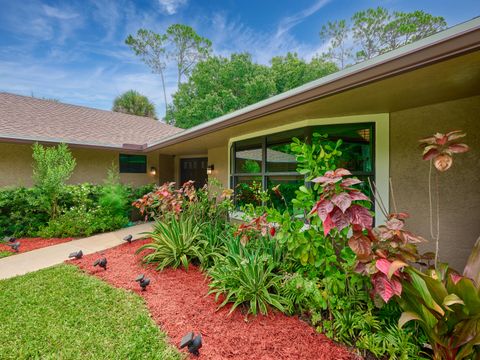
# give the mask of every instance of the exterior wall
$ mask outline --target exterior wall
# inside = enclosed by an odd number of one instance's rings
[[[229,183],[228,178],[229,180],[228,161],[228,148],[226,144],[225,146],[221,147],[213,148],[208,150],[208,159],[209,165],[214,165],[214,169],[211,175],[209,175],[209,179],[215,178],[221,182],[224,188],[230,188]]]
[[[159,178],[158,181],[159,184],[162,184],[166,182],[170,182],[175,181],[174,164],[174,156],[160,154],[158,157],[159,157],[159,165],[157,169]]]
[[[30,144],[0,143],[0,187],[7,186],[32,186],[32,150]],[[106,179],[107,171],[113,163],[118,166],[120,152],[94,149],[72,148],[71,150],[74,157],[76,159],[77,165],[69,182],[73,184],[86,182],[95,183],[101,183]],[[167,173],[173,175],[172,167],[168,167],[165,158],[160,165],[160,157],[158,153],[154,152],[147,154],[147,174],[128,174],[124,173],[120,174],[120,178],[123,183],[139,186],[151,183],[158,182],[159,176],[167,177]],[[153,176],[149,171],[152,166],[157,169],[157,175]]]
[[[462,271],[466,261],[476,240],[480,234],[480,192],[478,184],[480,177],[480,123],[479,119],[480,109],[480,96],[463,99],[390,113],[390,170],[398,211],[405,211],[411,216],[407,221],[408,228],[430,240],[429,218],[428,181],[429,163],[421,160],[421,151],[418,146],[418,139],[429,136],[436,132],[446,132],[459,129],[468,132],[464,142],[470,146],[470,152],[456,155],[451,169],[444,173],[439,173],[440,199],[440,261],[448,261],[457,271]],[[431,240],[423,249],[430,251],[434,249],[434,244]]]

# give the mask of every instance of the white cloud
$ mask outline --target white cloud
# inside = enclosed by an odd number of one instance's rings
[[[54,7],[46,5],[43,5],[43,9],[46,15],[60,20],[69,20],[75,18],[79,16],[79,14],[72,12],[68,10],[64,10]]]
[[[330,0],[317,0],[312,6],[290,16],[283,18],[279,23],[275,37],[279,37],[286,33],[292,28],[302,22],[303,20],[312,15],[328,4]]]
[[[188,0],[158,0],[159,3],[162,8],[163,11],[170,15],[172,15],[176,13],[180,7],[181,7],[187,4]]]

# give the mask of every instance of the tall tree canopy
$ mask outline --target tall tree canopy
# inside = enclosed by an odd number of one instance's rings
[[[168,53],[170,58],[174,60],[177,66],[177,85],[179,86],[183,76],[188,77],[194,66],[199,62],[207,58],[211,50],[211,41],[197,34],[192,27],[181,24],[173,24],[167,28],[166,34],[169,44],[169,48]]]
[[[151,103],[147,97],[134,90],[129,90],[117,97],[115,99],[113,104],[112,111],[141,116],[153,118],[157,117],[156,116],[155,107],[153,103]]]
[[[273,58],[271,62],[271,67],[254,63],[249,54],[243,53],[241,54],[233,54],[228,58],[217,56],[211,57],[199,63],[193,70],[188,81],[180,86],[178,90],[173,96],[173,104],[169,105],[167,118],[177,126],[184,128],[188,128],[233,111],[301,85],[312,80],[336,71],[337,67],[333,63],[324,61],[319,58],[315,58],[310,62],[301,59],[295,54],[290,53],[283,57],[281,56]]]
[[[138,29],[136,36],[129,35],[126,39],[125,42],[134,52],[138,57],[139,55],[141,59],[152,71],[152,72],[160,75],[163,91],[164,101],[167,105],[167,98],[164,73],[166,68],[166,35],[160,35],[150,30],[142,29]]]
[[[434,16],[421,10],[410,12],[390,12],[381,6],[357,12],[351,17],[351,21],[342,20],[330,22],[323,26],[320,32],[321,39],[329,45],[325,56],[337,62],[341,68],[353,63],[370,59],[376,56],[410,43],[431,35],[445,28],[447,24],[444,18],[440,16]]]

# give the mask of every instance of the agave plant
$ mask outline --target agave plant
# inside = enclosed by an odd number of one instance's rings
[[[250,250],[242,245],[237,237],[227,244],[227,253],[208,271],[212,279],[209,285],[210,289],[209,294],[214,294],[217,302],[222,294],[225,298],[218,308],[224,307],[227,303],[234,303],[229,313],[232,313],[238,306],[243,304],[248,306],[248,313],[255,315],[260,312],[262,314],[267,314],[269,305],[285,312],[284,302],[284,298],[279,294],[282,281],[282,277],[274,272],[275,264],[272,258],[258,251]]]
[[[195,223],[191,217],[181,216],[178,218],[173,216],[167,221],[158,220],[155,224],[153,232],[149,233],[153,242],[144,245],[137,250],[138,253],[148,250],[153,250],[143,258],[144,262],[149,263],[158,263],[157,269],[162,270],[167,267],[177,268],[181,266],[188,270],[189,262],[195,260],[202,261],[203,234],[201,230],[201,224]]]

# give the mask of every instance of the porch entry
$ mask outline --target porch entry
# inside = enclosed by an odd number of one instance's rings
[[[208,159],[206,156],[201,158],[190,158],[180,159],[180,179],[181,185],[187,181],[191,180],[195,181],[195,188],[201,188],[207,183],[208,177],[207,173]]]

